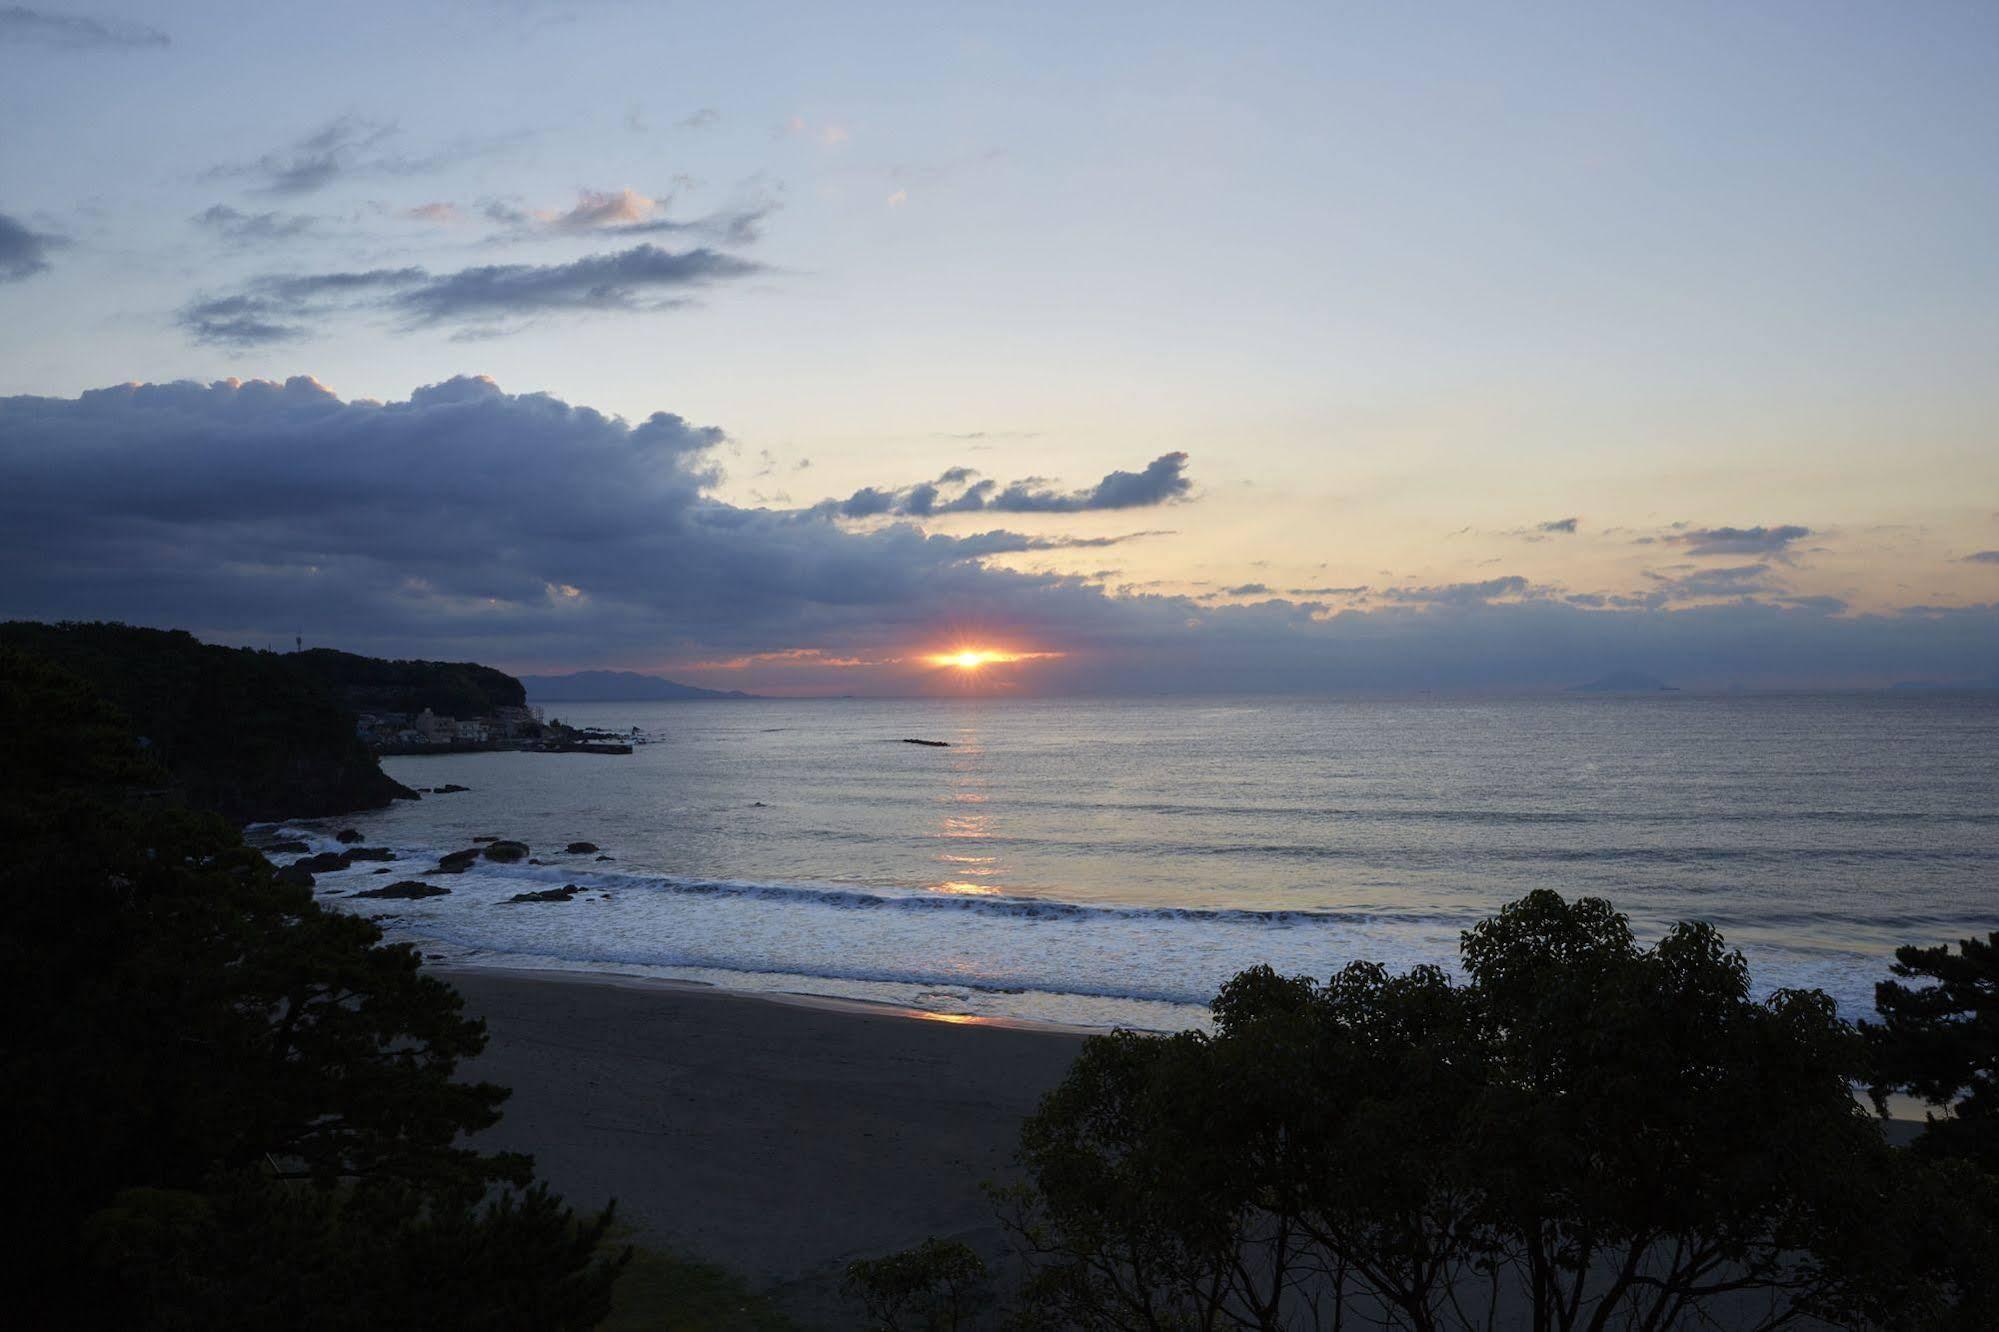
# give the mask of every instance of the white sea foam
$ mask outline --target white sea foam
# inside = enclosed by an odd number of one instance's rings
[[[1323,976],[1352,961],[1453,963],[1461,930],[1535,886],[1610,897],[1647,937],[1679,918],[1713,919],[1748,954],[1758,988],[1823,987],[1852,1015],[1865,1013],[1894,944],[1944,940],[1993,923],[1999,708],[1953,711],[1919,699],[1704,700],[1669,695],[1670,701],[1547,700],[1485,705],[1169,704],[955,705],[866,703],[576,706],[568,719],[658,735],[631,758],[491,754],[391,760],[391,772],[412,785],[474,788],[351,820],[373,844],[396,848],[393,878],[414,877],[478,834],[523,838],[547,864],[477,862],[468,873],[434,879],[449,895],[412,901],[354,898],[353,891],[393,880],[371,862],[320,880],[328,905],[363,912],[447,959],[675,976],[747,988],[808,990],[960,1012],[1159,1027],[1194,1023],[1221,982],[1249,964]],[[513,895],[574,883],[574,901],[507,904]],[[550,850],[580,837],[602,845],[614,861]],[[951,738],[948,750],[898,745],[902,733]],[[332,825],[308,825],[314,849],[333,849]]]

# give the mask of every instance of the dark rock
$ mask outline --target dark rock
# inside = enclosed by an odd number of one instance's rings
[[[343,870],[349,867],[349,861],[345,853],[323,852],[294,862],[289,868],[298,869],[314,874]]]
[[[375,875],[385,875],[394,872],[387,867],[383,867],[370,872]]]
[[[544,864],[544,862],[535,858],[530,858],[527,863],[531,865],[539,866]]]
[[[304,841],[294,840],[286,840],[269,843],[259,849],[267,856],[286,854],[306,854],[310,852],[310,845]]]
[[[597,845],[587,841],[576,841],[568,844],[565,848],[565,853],[573,855],[580,854],[590,854],[599,851]]]
[[[528,845],[522,842],[496,839],[491,841],[484,849],[485,856],[489,859],[502,862],[516,862],[524,859],[528,856],[530,849]]]
[[[353,895],[359,898],[402,899],[417,899],[450,894],[450,889],[413,880],[404,880],[376,889],[357,892]]]
[[[605,854],[601,854],[595,857],[596,861],[602,862],[613,861],[615,857]]]
[[[363,835],[356,829],[349,828],[339,831],[336,835],[336,840],[342,843],[357,843],[363,840]]]
[[[440,865],[468,865],[478,859],[482,853],[480,848],[474,847],[448,853],[440,857]]]
[[[487,835],[483,836],[475,836],[471,840],[476,843],[489,843],[501,841],[499,837],[492,835]]]
[[[393,850],[386,848],[354,847],[343,853],[349,861],[391,861],[398,858]]]
[[[949,742],[911,738],[904,738],[902,743],[928,747],[951,747]]]
[[[433,789],[433,793],[440,794],[468,792],[471,788],[461,785],[448,783]]]
[[[561,888],[515,895],[507,900],[506,904],[549,902],[570,902],[581,889],[576,885],[570,884]]]
[[[311,888],[315,882],[313,874],[299,865],[295,864],[277,870],[275,876],[278,882],[291,886]]]

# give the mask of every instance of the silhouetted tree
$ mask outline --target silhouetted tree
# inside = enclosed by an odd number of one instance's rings
[[[861,1303],[867,1315],[870,1332],[956,1332],[973,1326],[973,1319],[988,1302],[987,1269],[983,1260],[963,1242],[931,1238],[910,1249],[871,1259],[856,1260],[847,1267],[842,1289]]]
[[[1862,1024],[1872,1056],[1871,1092],[1885,1114],[1889,1093],[1900,1091],[1928,1103],[1925,1127],[1913,1146],[1925,1160],[1922,1200],[1901,1218],[1902,1241],[1936,1269],[1928,1281],[1909,1281],[1911,1306],[1922,1310],[1924,1326],[1969,1330],[1999,1327],[1999,934],[1961,940],[1954,953],[1948,946],[1899,948],[1891,970],[1895,978],[1876,985],[1876,1005],[1882,1021]]]
[[[528,1158],[469,1149],[462,1137],[496,1122],[504,1088],[454,1080],[458,1061],[480,1050],[485,1034],[450,987],[421,973],[411,948],[384,945],[372,922],[319,909],[307,888],[289,885],[218,816],[157,804],[159,775],[113,711],[73,677],[20,654],[0,651],[0,731],[10,742],[0,773],[0,1002],[9,1017],[0,1055],[0,1140],[10,1145],[9,1195],[34,1226],[15,1229],[9,1308],[47,1326],[307,1326],[287,1316],[235,1319],[220,1310],[264,1308],[324,1254],[326,1280],[296,1285],[348,1317],[317,1326],[589,1327],[605,1312],[618,1258],[596,1255],[604,1221],[583,1222],[530,1184]],[[426,1324],[403,1316],[454,1299],[462,1314]],[[336,1255],[367,1259],[375,1270],[337,1278]]]
[[[1013,1226],[1035,1260],[1027,1301],[1047,1321],[1091,1328],[1514,1327],[1541,1329],[1668,1328],[1724,1313],[1736,1328],[1779,1328],[1810,1311],[1856,1319],[1879,1314],[1914,1288],[1893,1289],[1868,1226],[1909,1197],[1894,1154],[1850,1089],[1860,1066],[1860,1042],[1821,993],[1788,991],[1753,1000],[1745,963],[1709,926],[1680,924],[1647,949],[1605,902],[1539,891],[1463,936],[1464,984],[1431,967],[1394,977],[1375,964],[1354,964],[1323,984],[1258,968],[1236,977],[1214,1003],[1214,1034],[1097,1037],[1022,1133],[1029,1182],[1011,1197]]]
[[[1872,1090],[1880,1105],[1891,1091],[1903,1091],[1934,1107],[1918,1145],[1925,1151],[1972,1160],[1987,1170],[1999,1172],[1999,933],[1960,940],[1955,953],[1947,946],[1899,948],[1891,970],[1896,979],[1876,984],[1876,1004],[1882,1022],[1864,1025],[1873,1054]]]

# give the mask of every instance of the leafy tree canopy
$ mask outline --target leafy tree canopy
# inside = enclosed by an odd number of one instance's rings
[[[1892,1091],[1904,1091],[1945,1111],[1931,1116],[1919,1145],[1928,1152],[1968,1159],[1999,1173],[1999,933],[1961,940],[1956,948],[1906,946],[1897,950],[1892,979],[1876,985],[1876,1002],[1882,1021],[1865,1027],[1875,1058],[1871,1088],[1879,1103]]]
[[[1022,1133],[1028,1183],[1009,1197],[1012,1224],[1036,1260],[1027,1302],[1047,1324],[1102,1328],[1340,1327],[1597,1329],[1686,1327],[1713,1317],[1740,1329],[1781,1327],[1809,1313],[1856,1324],[1947,1325],[1964,1307],[1990,1233],[1957,1227],[1963,1262],[1880,1241],[1879,1223],[1898,1214],[1936,1239],[1944,1210],[1921,1201],[1937,1180],[1906,1169],[1852,1093],[1864,1049],[1822,993],[1790,991],[1754,998],[1745,961],[1709,926],[1683,923],[1646,948],[1607,903],[1541,891],[1511,905],[1463,936],[1463,982],[1433,967],[1398,975],[1358,962],[1323,983],[1255,968],[1232,980],[1214,1003],[1214,1032],[1097,1037]]]
[[[591,1327],[605,1310],[617,1260],[596,1251],[608,1217],[585,1222],[530,1184],[530,1161],[466,1148],[463,1137],[496,1122],[504,1089],[455,1079],[457,1062],[480,1051],[485,1035],[449,986],[420,972],[412,949],[385,945],[370,921],[320,910],[306,889],[288,885],[217,816],[151,802],[158,771],[113,710],[75,677],[17,652],[0,652],[0,725],[10,737],[10,763],[0,768],[0,993],[11,1035],[0,1047],[0,1131],[14,1151],[11,1194],[36,1224],[16,1231],[14,1308],[49,1326],[439,1326],[415,1314],[453,1300],[459,1326]],[[296,1291],[310,1291],[340,1318],[319,1322],[291,1317]]]

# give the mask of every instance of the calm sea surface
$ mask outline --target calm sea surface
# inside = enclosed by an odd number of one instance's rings
[[[771,702],[550,705],[562,720],[643,734],[633,757],[486,754],[391,759],[384,766],[407,785],[473,788],[341,822],[400,852],[397,878],[479,834],[527,840],[543,862],[437,878],[452,894],[420,902],[355,902],[375,866],[319,880],[329,903],[365,910],[433,954],[488,965],[598,969],[880,1000],[936,1011],[1098,1024],[1188,1025],[1225,978],[1255,961],[1321,976],[1354,959],[1452,962],[1460,929],[1535,887],[1610,898],[1646,937],[1679,918],[1712,920],[1748,955],[1758,989],[1816,985],[1860,1016],[1895,946],[1999,928],[1999,695],[1659,696],[1488,701]],[[584,884],[571,903],[502,905],[515,892]],[[561,852],[578,839],[597,843],[612,861]],[[948,740],[949,749],[907,745],[902,737]],[[292,825],[330,838],[332,825]]]

